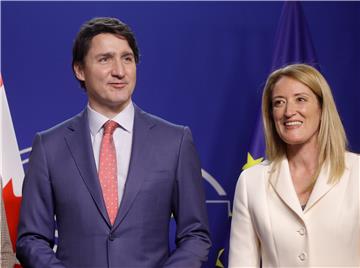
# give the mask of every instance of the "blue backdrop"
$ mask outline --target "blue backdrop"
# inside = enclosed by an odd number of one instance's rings
[[[48,128],[68,118],[82,110],[86,103],[86,96],[73,76],[71,68],[71,50],[73,40],[82,22],[96,16],[115,16],[129,24],[136,34],[141,54],[134,100],[141,108],[173,122],[190,126],[199,152],[204,173],[211,231],[214,244],[206,267],[227,266],[227,247],[232,199],[236,181],[246,160],[246,155],[252,141],[259,110],[262,88],[271,67],[277,29],[283,2],[5,2],[1,1],[1,69],[20,150],[30,147],[35,133]],[[303,8],[321,70],[332,88],[337,105],[348,135],[351,151],[360,152],[360,129],[359,125],[360,95],[360,2],[302,2]],[[27,160],[28,154],[24,153],[22,159]]]

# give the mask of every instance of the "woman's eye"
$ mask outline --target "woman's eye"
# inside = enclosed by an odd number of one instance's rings
[[[273,101],[273,107],[278,107],[285,103],[284,100],[277,100]]]
[[[305,102],[306,100],[307,99],[303,97],[299,97],[296,99],[300,102]]]

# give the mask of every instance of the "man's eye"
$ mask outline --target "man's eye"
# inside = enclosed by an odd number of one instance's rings
[[[126,56],[123,58],[124,62],[128,63],[132,63],[134,60],[135,59],[131,56]]]
[[[100,58],[99,61],[101,63],[107,63],[109,59],[110,58],[104,57],[102,58]]]

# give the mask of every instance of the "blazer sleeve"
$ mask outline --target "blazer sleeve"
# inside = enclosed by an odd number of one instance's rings
[[[172,208],[174,217],[176,221],[176,249],[167,260],[163,267],[189,267],[193,268],[200,267],[207,259],[209,249],[211,246],[205,202],[205,197],[201,172],[201,168],[199,159],[193,143],[192,136],[189,128],[184,127],[182,139],[179,150],[178,157],[176,175],[176,185],[174,189],[172,200]]]
[[[248,195],[256,195],[256,193],[248,193],[246,183],[247,185],[247,180],[252,178],[246,176],[244,171],[238,180],[234,196],[232,220],[231,226],[230,239],[229,262],[229,268],[242,267],[260,267],[260,254],[259,243],[249,210]]]
[[[18,231],[18,235],[16,247],[16,254],[23,267],[32,268],[44,267],[53,268],[64,268],[65,266],[57,259],[53,249],[55,239],[54,236],[55,229],[54,210],[54,199],[52,193],[50,174],[47,161],[47,157],[42,140],[42,136],[38,134],[35,138],[32,149],[28,170],[23,183],[23,192]]]

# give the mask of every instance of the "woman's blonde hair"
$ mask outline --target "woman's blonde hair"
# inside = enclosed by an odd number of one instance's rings
[[[347,141],[345,131],[338,113],[336,107],[329,85],[319,71],[309,65],[303,64],[292,64],[279,69],[270,74],[268,78],[263,92],[262,101],[262,114],[266,144],[266,152],[267,158],[275,164],[279,163],[280,159],[286,154],[286,143],[281,139],[276,130],[272,114],[272,91],[276,83],[280,78],[285,76],[296,80],[307,86],[318,98],[321,108],[322,113],[318,136],[317,138],[319,147],[318,169],[315,174],[318,175],[323,164],[329,165],[329,183],[334,183],[338,181],[345,169],[345,152],[347,145]]]

